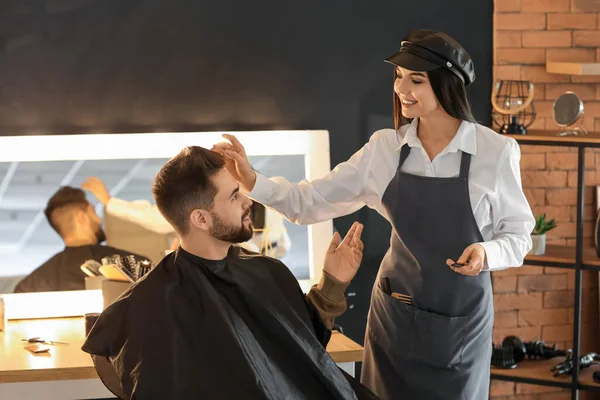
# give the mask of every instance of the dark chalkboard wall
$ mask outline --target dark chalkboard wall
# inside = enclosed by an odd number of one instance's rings
[[[479,122],[489,124],[492,63],[492,0],[362,0],[299,1],[185,0],[1,0],[0,5],[0,135],[48,134],[90,132],[136,132],[243,129],[328,129],[331,135],[331,157],[333,165],[345,160],[367,140],[373,130],[391,125],[392,68],[382,60],[398,49],[401,38],[411,29],[420,27],[446,31],[465,46],[474,58],[478,79],[468,92]],[[344,233],[356,217],[367,223],[365,234],[365,263],[350,292],[357,294],[349,299],[354,307],[341,320],[351,330],[350,335],[362,342],[364,319],[372,278],[388,245],[389,225],[371,211],[364,210],[356,215],[336,220],[336,227]]]

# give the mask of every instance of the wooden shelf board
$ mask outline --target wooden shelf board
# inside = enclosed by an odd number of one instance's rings
[[[559,131],[557,126],[556,130],[528,130],[526,134],[522,135],[514,134],[508,134],[504,136],[513,137],[518,142],[524,144],[541,144],[555,146],[576,146],[587,145],[590,147],[600,147],[600,132],[590,132],[586,135],[578,136],[571,135],[567,136],[557,136]]]
[[[572,264],[574,268],[575,260],[575,254],[576,250],[574,246],[565,246],[547,245],[545,255],[526,255],[524,264],[535,260],[536,264],[551,263],[557,263]],[[600,260],[597,256],[595,248],[583,248],[583,261],[585,266],[600,267]]]
[[[510,369],[504,369],[492,368],[491,373],[492,379],[500,377],[503,379],[506,378],[511,378],[535,380],[540,381],[540,384],[547,383],[545,384],[552,385],[557,384],[567,386],[571,383],[570,380],[571,378],[568,374],[560,377],[554,377],[550,369],[558,363],[563,361],[565,357],[557,357],[550,360],[540,360],[532,361],[526,360],[518,363],[516,368]]]
[[[491,373],[492,379],[511,380],[518,381],[523,379],[534,380],[538,381],[541,385],[555,386],[560,385],[565,387],[571,384],[571,374],[562,375],[558,377],[554,377],[551,368],[564,360],[564,357],[557,357],[550,360],[526,360],[519,363],[515,369],[502,369],[492,368]],[[600,390],[600,384],[593,382],[593,372],[600,369],[600,366],[592,366],[580,370],[579,383],[588,387],[594,390]]]
[[[580,371],[579,384],[587,386],[595,390],[600,390],[600,383],[594,382],[593,377],[593,372],[600,370],[600,365],[593,365]]]
[[[600,75],[600,63],[592,63],[570,62],[564,62],[548,61],[546,64],[546,72],[551,73],[559,74],[578,75]]]

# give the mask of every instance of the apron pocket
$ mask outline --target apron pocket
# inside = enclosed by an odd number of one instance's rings
[[[464,316],[460,317],[449,317],[416,309],[414,323],[414,331],[411,338],[409,357],[411,359],[417,360],[435,367],[447,369],[457,365],[461,362],[468,317]]]
[[[414,315],[415,309],[392,297],[382,291],[378,284],[373,293],[367,327],[367,331],[372,340],[377,343],[379,348],[392,357],[407,358],[410,348],[411,337],[414,333],[412,328],[414,321]]]

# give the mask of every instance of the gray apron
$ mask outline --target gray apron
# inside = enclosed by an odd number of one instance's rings
[[[462,275],[453,271],[445,264],[448,258],[457,260],[467,246],[483,240],[473,215],[469,194],[468,179],[471,155],[463,151],[459,178],[436,178],[413,175],[399,171],[410,152],[411,147],[403,145],[398,168],[381,201],[392,223],[391,245],[382,262],[373,290],[367,325],[361,381],[382,399],[449,400],[481,400],[488,399],[492,343],[493,309],[491,278],[487,271],[475,277]]]

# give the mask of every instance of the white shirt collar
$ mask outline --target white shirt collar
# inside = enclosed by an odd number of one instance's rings
[[[477,141],[476,128],[475,124],[468,121],[462,121],[462,122],[455,136],[447,146],[440,154],[450,153],[454,153],[460,150],[475,156],[477,152]],[[423,148],[422,144],[417,135],[418,118],[415,118],[410,124],[407,129],[403,139],[400,144],[396,149],[398,152],[404,144],[408,144],[411,147],[418,147]]]

